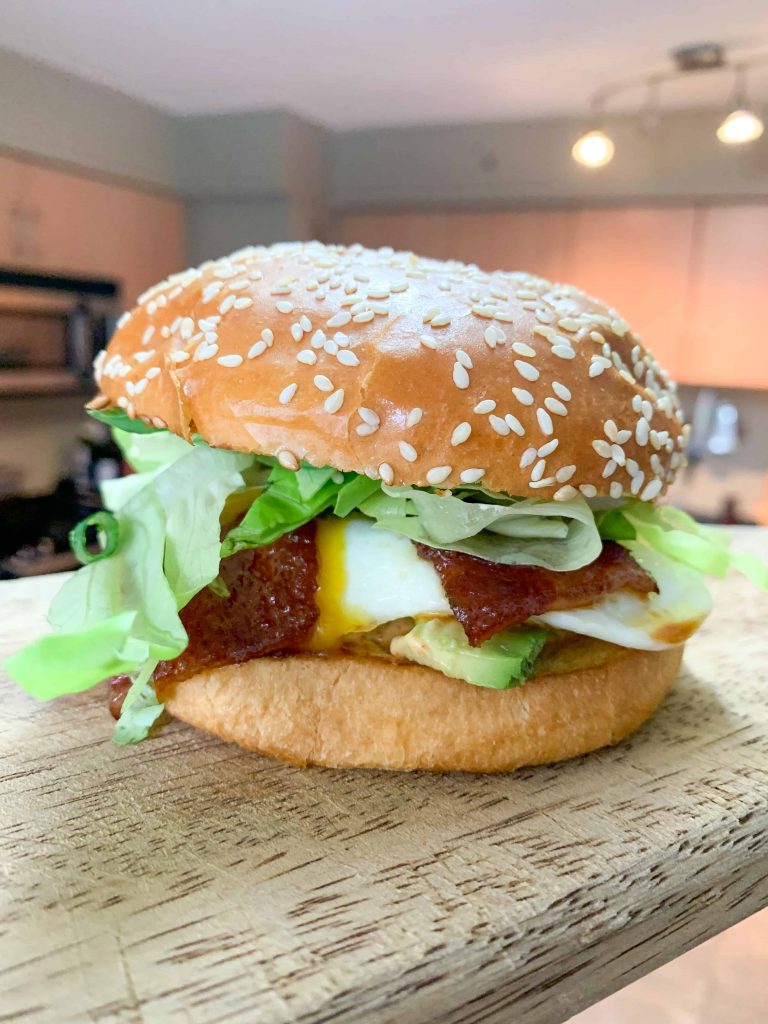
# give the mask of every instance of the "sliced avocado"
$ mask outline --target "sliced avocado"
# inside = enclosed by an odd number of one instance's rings
[[[430,619],[419,623],[408,633],[393,640],[390,649],[393,655],[437,670],[450,677],[461,679],[476,685],[500,689],[519,685],[530,676],[536,658],[545,643],[548,631],[538,628],[524,628],[501,632],[477,648],[470,646],[463,629],[456,620]]]

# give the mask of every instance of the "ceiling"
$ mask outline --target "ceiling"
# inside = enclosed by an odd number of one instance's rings
[[[592,91],[607,81],[664,67],[667,49],[678,44],[712,39],[745,51],[768,46],[768,5],[762,0],[673,0],[640,4],[635,0],[394,0],[379,4],[359,0],[85,0],[1,0],[3,46],[179,114],[278,107],[289,108],[334,127],[386,124],[508,119],[582,112]],[[729,75],[715,74],[669,85],[662,94],[663,105],[680,107],[724,104],[730,89]],[[752,78],[752,98],[768,101],[768,63]],[[631,110],[641,102],[637,92],[624,100]]]

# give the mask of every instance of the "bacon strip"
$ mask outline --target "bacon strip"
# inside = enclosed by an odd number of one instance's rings
[[[220,575],[229,590],[229,597],[220,597],[209,588],[205,588],[179,613],[189,637],[189,644],[178,658],[159,663],[153,675],[154,682],[168,683],[185,679],[204,669],[246,661],[263,655],[291,653],[303,648],[314,630],[319,614],[315,600],[318,567],[314,523],[310,523],[268,545],[232,555],[221,562]],[[111,680],[110,711],[118,718],[130,681],[126,676]]]
[[[591,564],[575,571],[559,572],[531,566],[513,566],[494,563],[462,553],[416,544],[418,555],[435,566],[454,614],[463,627],[471,645],[478,646],[496,633],[547,611],[567,609],[591,604],[602,595],[621,590],[649,593],[657,590],[655,582],[638,564],[626,549],[613,542],[606,542],[600,556]]]

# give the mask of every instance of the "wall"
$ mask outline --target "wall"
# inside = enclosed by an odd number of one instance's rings
[[[95,172],[165,189],[175,189],[176,173],[172,118],[159,110],[102,86],[87,82],[0,48],[0,147],[57,163],[64,163]]]
[[[583,120],[562,118],[528,122],[378,128],[341,132],[334,136],[331,196],[334,209],[417,205],[423,207],[440,205],[473,206],[513,202],[518,204],[579,203],[610,199],[649,199],[750,197],[763,198],[768,192],[768,139],[749,147],[726,146],[718,142],[714,134],[723,111],[665,112],[656,131],[646,132],[636,116],[612,117],[605,127],[616,143],[616,156],[610,165],[597,171],[581,167],[570,158],[569,148],[585,127]]]

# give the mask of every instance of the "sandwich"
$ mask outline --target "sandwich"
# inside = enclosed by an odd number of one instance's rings
[[[168,714],[254,751],[300,765],[493,772],[569,758],[621,740],[650,717],[675,680],[684,647],[711,609],[703,574],[722,576],[733,566],[768,589],[768,569],[750,556],[731,551],[727,537],[660,501],[685,463],[688,432],[674,384],[616,311],[576,289],[521,272],[494,272],[393,251],[310,243],[248,248],[170,277],[142,295],[94,363],[97,394],[88,412],[109,425],[133,473],[103,484],[104,506],[73,530],[72,545],[83,565],[64,585],[49,611],[53,631],[11,658],[6,667],[22,686],[42,700],[109,682],[117,742],[144,740]]]

